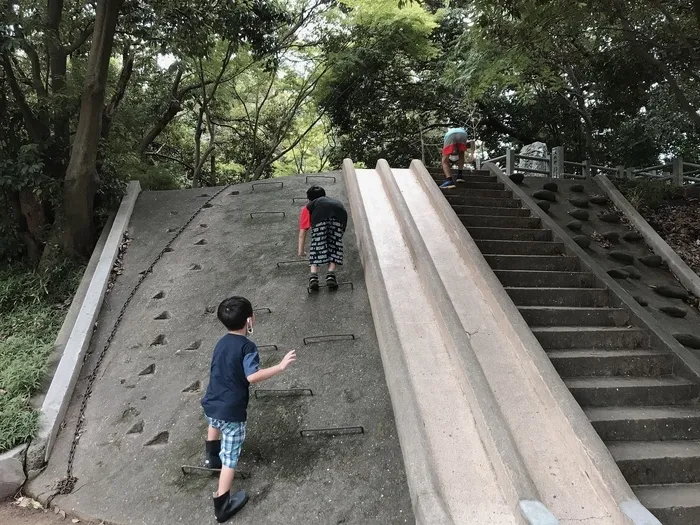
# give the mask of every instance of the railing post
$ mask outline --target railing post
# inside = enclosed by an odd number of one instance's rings
[[[514,173],[515,163],[515,151],[509,147],[506,151],[506,175],[510,176]]]
[[[630,180],[634,180],[635,177],[634,172],[634,168],[626,168],[625,171],[626,178]]]
[[[683,167],[684,169],[682,157],[678,156],[673,159],[672,174],[672,180],[673,184],[678,186],[682,186],[684,181],[683,176]]]
[[[565,167],[564,162],[564,146],[558,146],[553,148],[552,149],[550,158],[549,169],[551,178],[564,179],[564,171]]]
[[[480,156],[478,156],[475,160],[476,171],[477,170],[481,170],[481,160],[482,160]]]
[[[582,171],[583,175],[586,179],[591,178],[591,161],[590,159],[586,159],[581,163],[583,164],[582,169]]]
[[[620,165],[618,165],[617,168],[617,177],[620,178],[624,178],[625,174],[625,170],[624,166]]]

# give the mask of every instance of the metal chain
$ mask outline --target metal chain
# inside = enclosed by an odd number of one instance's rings
[[[58,494],[70,494],[74,489],[77,479],[73,474],[73,464],[77,448],[84,425],[86,408],[93,389],[94,382],[97,377],[100,366],[118,331],[120,324],[131,301],[138,291],[141,285],[151,273],[154,267],[171,246],[199,214],[203,208],[231,186],[227,185],[216,193],[202,204],[176,233],[158,254],[146,270],[142,271],[138,280],[124,303],[114,324],[111,332],[105,343],[87,380],[87,385],[83,396],[69,453],[66,474],[65,478],[57,482],[54,493],[47,499],[47,506]]]

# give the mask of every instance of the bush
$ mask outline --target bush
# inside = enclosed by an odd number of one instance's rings
[[[83,268],[68,261],[63,261],[44,272],[37,272],[20,265],[10,266],[0,270],[0,453],[30,439],[36,433],[38,417],[28,402],[41,384],[46,372],[46,361],[73,295],[82,275]]]
[[[645,206],[654,209],[658,208],[665,201],[684,198],[684,191],[682,187],[676,186],[667,181],[661,181],[649,179],[637,179],[635,180],[617,180],[616,184],[618,188],[632,205],[637,209]]]

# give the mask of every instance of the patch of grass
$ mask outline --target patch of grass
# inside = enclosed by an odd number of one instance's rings
[[[667,200],[682,199],[684,195],[682,188],[673,185],[667,181],[662,181],[647,179],[642,179],[630,180],[626,179],[616,181],[617,187],[635,209],[639,209],[644,206],[655,210]]]
[[[17,264],[0,269],[0,453],[5,451],[32,438],[37,430],[38,414],[29,406],[29,400],[41,384],[46,372],[46,361],[73,295],[80,281],[84,267],[65,261],[53,266],[50,270],[40,273]]]

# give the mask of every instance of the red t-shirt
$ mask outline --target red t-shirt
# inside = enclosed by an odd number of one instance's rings
[[[307,207],[305,205],[301,211],[300,215],[299,226],[300,230],[307,230],[311,228],[311,215]]]

